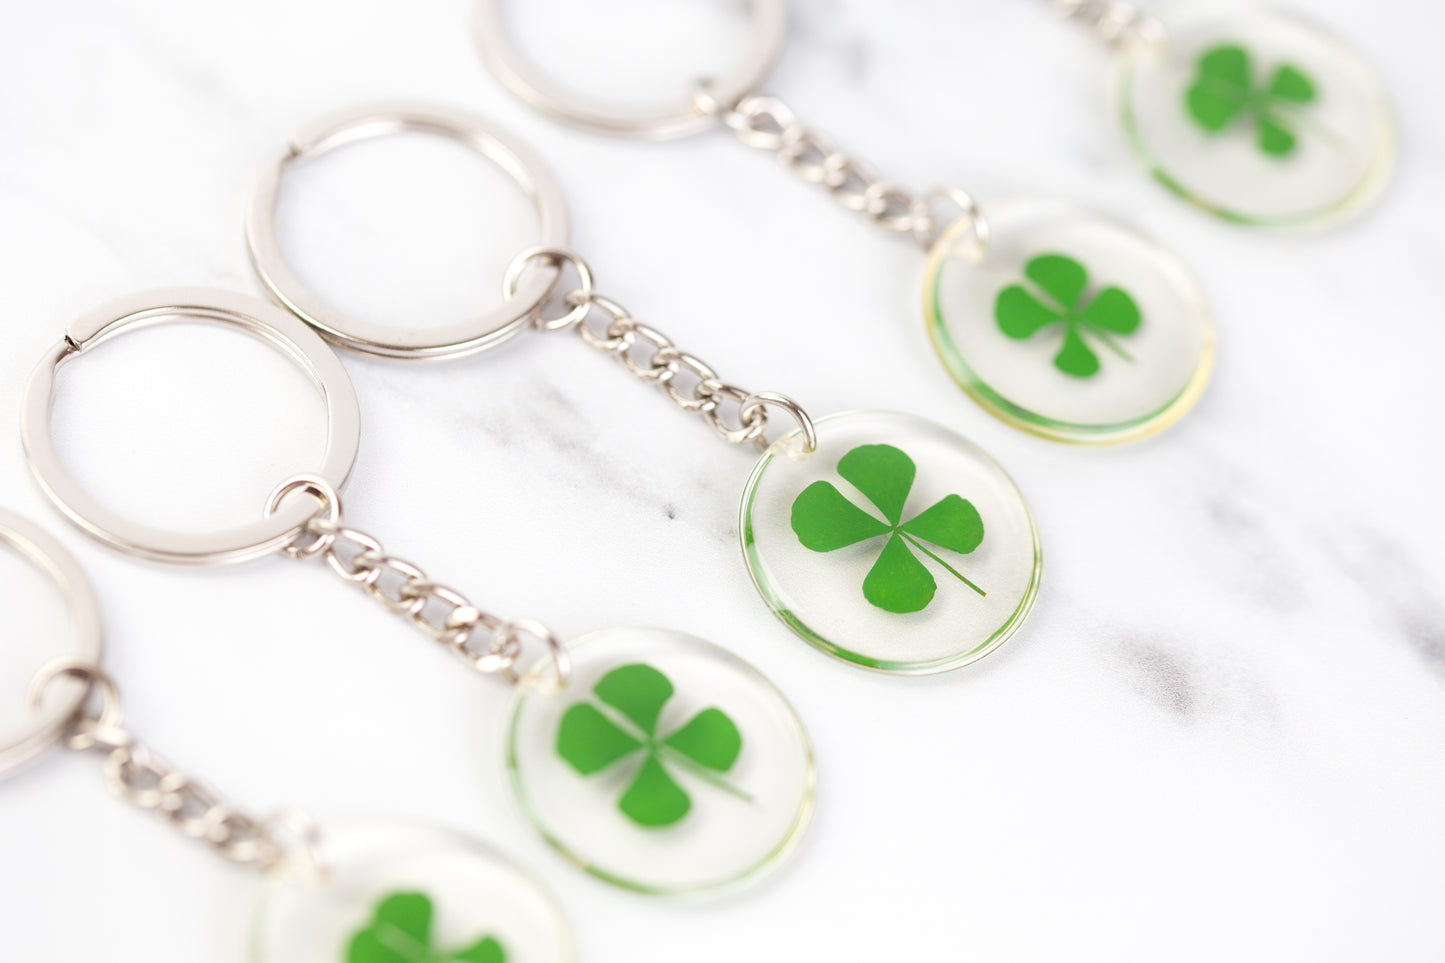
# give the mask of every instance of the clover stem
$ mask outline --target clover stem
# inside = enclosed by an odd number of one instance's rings
[[[909,543],[932,559],[965,584],[971,588],[982,597],[986,597],[987,593],[975,583],[963,575],[934,553],[906,532],[899,532]]]
[[[1266,110],[1273,111],[1278,116],[1288,117],[1290,121],[1298,126],[1306,129],[1336,150],[1345,149],[1348,145],[1345,139],[1333,129],[1319,122],[1310,110],[1312,103],[1297,103],[1285,100],[1272,100]],[[1265,111],[1261,110],[1261,116],[1265,116]]]
[[[1123,348],[1106,332],[1098,327],[1090,324],[1088,328],[1091,334],[1122,358],[1130,363],[1134,363],[1135,359]]]
[[[655,748],[670,761],[688,770],[699,778],[713,786],[750,804],[755,802],[754,796],[724,780],[714,772],[699,764],[687,756],[663,743],[658,743]]]

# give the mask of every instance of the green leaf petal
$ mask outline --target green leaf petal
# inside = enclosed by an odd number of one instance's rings
[[[622,730],[594,706],[588,703],[579,703],[572,706],[564,713],[559,727],[556,747],[558,754],[582,775],[590,775],[604,769],[643,745],[640,741]]]
[[[1061,371],[1079,377],[1089,377],[1098,372],[1100,366],[1097,356],[1082,338],[1075,325],[1070,325],[1068,329],[1061,349],[1054,359],[1055,366]]]
[[[1283,64],[1276,70],[1269,84],[1268,91],[1270,95],[1298,103],[1310,103],[1316,98],[1316,90],[1312,81],[1304,72],[1289,64]]]
[[[791,525],[803,546],[815,552],[830,552],[890,532],[890,527],[855,504],[839,492],[831,482],[817,481],[807,487],[794,502],[791,513]]]
[[[409,954],[383,943],[375,931],[368,929],[356,934],[349,945],[346,958],[347,963],[417,963],[419,958],[413,954]]]
[[[1277,120],[1268,116],[1261,116],[1259,123],[1259,147],[1266,154],[1275,158],[1284,158],[1293,153],[1297,145],[1297,140],[1295,134]]]
[[[354,936],[347,950],[347,963],[425,963],[425,955],[429,945],[433,908],[431,899],[422,893],[405,892],[391,895],[378,904],[372,924]]]
[[[650,736],[655,733],[658,718],[664,705],[674,692],[672,684],[659,670],[644,664],[633,664],[620,667],[609,672],[594,686],[594,691],[601,700],[619,710]]]
[[[1079,315],[1079,319],[1100,328],[1119,334],[1129,334],[1138,329],[1141,319],[1141,314],[1133,298],[1119,287],[1108,287],[1099,293],[1094,299]]]
[[[995,318],[1001,331],[1008,337],[1019,340],[1027,339],[1044,327],[1063,320],[1063,314],[1043,304],[1031,293],[1020,285],[1015,284],[1006,288],[999,293],[995,303]]]
[[[699,713],[681,728],[666,738],[663,743],[702,766],[724,773],[733,766],[741,750],[742,738],[736,726],[728,716],[717,708],[708,708]]]
[[[690,809],[691,804],[688,796],[673,780],[659,762],[655,755],[650,754],[619,803],[620,810],[639,825],[649,827],[661,827],[673,824],[685,816]]]
[[[1223,86],[1230,86],[1240,89],[1241,98],[1246,98],[1251,84],[1252,69],[1250,56],[1246,49],[1239,45],[1227,44],[1211,48],[1202,55],[1198,63],[1198,73],[1201,78],[1206,78]]]
[[[492,937],[486,937],[468,949],[453,955],[452,959],[458,963],[505,963],[506,955],[500,943]]]
[[[903,525],[902,530],[923,540],[961,554],[971,553],[980,545],[984,537],[983,521],[976,507],[969,501],[956,494],[950,494]]]
[[[1247,94],[1237,96],[1233,90],[1226,88],[1222,90],[1215,85],[1202,81],[1190,87],[1186,94],[1186,105],[1190,116],[1209,133],[1217,133],[1223,130],[1239,117],[1247,100]]]
[[[916,468],[911,458],[898,448],[883,444],[857,446],[841,458],[837,467],[838,474],[852,484],[873,503],[892,525],[898,524],[915,477]]]
[[[1206,130],[1213,133],[1221,131],[1238,118],[1250,100],[1252,85],[1252,67],[1249,54],[1244,48],[1236,45],[1221,45],[1206,51],[1199,61],[1197,67],[1198,80],[1186,91],[1186,106],[1191,117]]]
[[[896,614],[903,614],[920,611],[930,603],[936,591],[936,583],[932,575],[897,534],[891,536],[878,559],[869,572],[863,584],[864,597],[875,606]]]
[[[1077,305],[1085,289],[1088,279],[1087,271],[1081,263],[1067,256],[1056,254],[1048,254],[1035,257],[1028,262],[1025,268],[1025,275],[1051,296],[1067,311],[1072,311]]]
[[[433,912],[433,902],[425,893],[408,892],[392,894],[377,906],[375,916],[376,926],[393,928],[424,945],[429,942]]]

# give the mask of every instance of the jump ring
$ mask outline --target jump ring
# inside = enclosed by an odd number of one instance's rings
[[[271,493],[264,507],[264,517],[269,518],[273,516],[286,496],[296,491],[305,491],[323,503],[313,519],[321,521],[333,528],[339,523],[342,511],[340,494],[334,486],[322,476],[312,473],[303,473],[295,475],[279,484]],[[310,531],[310,522],[293,542],[282,548],[283,553],[294,559],[303,559],[316,557],[326,551],[334,544],[336,537],[334,533],[318,533]],[[314,541],[304,546],[298,546],[297,541],[306,534],[314,535]]]
[[[763,409],[769,405],[783,409],[796,421],[802,433],[804,441],[803,453],[810,454],[818,449],[818,441],[816,428],[811,418],[797,402],[785,395],[770,391],[751,393],[741,404],[739,414],[746,424],[750,410]],[[759,440],[766,446],[766,441],[759,436]]]
[[[768,151],[778,151],[789,141],[789,132],[798,126],[796,116],[788,105],[776,97],[761,95],[746,96],[723,116],[724,122],[744,144]],[[768,129],[763,123],[771,123],[777,130]]]
[[[68,745],[82,752],[98,744],[93,732],[97,730],[118,730],[122,722],[122,714],[117,687],[109,675],[96,665],[73,658],[61,658],[53,661],[42,667],[33,678],[27,691],[27,701],[31,711],[38,711],[42,705],[45,690],[57,679],[64,676],[80,680],[92,691],[98,689],[103,697],[100,712],[92,717],[84,717],[83,725],[69,737]],[[83,715],[86,700],[82,700],[77,712]]]
[[[563,330],[579,323],[587,315],[593,288],[593,276],[590,268],[580,255],[569,249],[558,247],[534,247],[519,254],[509,265],[504,276],[503,285],[504,298],[509,301],[516,295],[522,276],[533,261],[543,261],[552,266],[557,274],[552,283],[554,287],[562,275],[562,268],[569,263],[578,274],[580,287],[572,293],[582,296],[565,315],[554,319],[544,319],[540,313],[546,297],[533,309],[533,323],[538,329],[548,331]]]
[[[298,810],[287,810],[265,818],[259,827],[262,835],[275,850],[276,857],[268,868],[286,863],[289,869],[299,855],[304,860],[304,867],[311,875],[322,876],[330,869],[331,861],[324,835],[315,819],[308,813]]]
[[[931,190],[914,201],[912,211],[914,221],[913,236],[923,248],[932,248],[944,231],[953,224],[966,219],[969,224],[969,232],[975,250],[981,254],[990,240],[990,226],[978,203],[970,194],[956,187],[942,187]],[[941,201],[948,201],[957,207],[960,212],[956,218],[940,226],[938,220],[933,216],[932,208]]]
[[[520,634],[525,633],[538,639],[545,645],[552,662],[550,677],[544,684],[544,673],[539,669],[519,676],[510,665],[505,671],[508,680],[515,685],[534,688],[549,693],[561,691],[570,682],[572,671],[570,656],[565,647],[551,630],[539,622],[529,619],[518,619],[505,622],[494,631],[494,636],[501,646],[515,645],[520,650]]]

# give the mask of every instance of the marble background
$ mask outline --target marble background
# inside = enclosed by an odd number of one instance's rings
[[[1026,0],[797,0],[784,57],[767,85],[816,126],[905,186],[953,182],[983,197],[1047,191],[1127,214],[1195,266],[1217,309],[1221,348],[1214,384],[1193,415],[1157,439],[1115,450],[1070,450],[1009,431],[963,398],[935,362],[915,306],[922,258],[719,133],[662,145],[605,140],[557,128],[506,96],[477,62],[466,0],[256,0],[246,3],[64,1],[0,6],[0,398],[12,417],[28,370],[73,316],[102,300],[156,285],[208,285],[256,293],[241,241],[242,210],[254,179],[308,117],[363,99],[404,96],[436,99],[495,117],[548,158],[572,202],[575,244],[596,267],[600,287],[745,387],[789,392],[814,412],[881,407],[920,412],[968,433],[1006,465],[1030,498],[1045,542],[1045,589],[1019,636],[977,667],[917,681],[867,674],[826,658],[792,637],[755,597],[736,549],[736,500],[752,461],[568,338],[527,336],[494,353],[431,367],[344,358],[361,398],[366,433],[346,509],[352,522],[496,612],[541,618],[566,637],[617,624],[669,625],[720,641],[763,669],[793,700],[815,739],[821,777],[817,822],[793,861],[758,888],[714,904],[673,904],[617,892],[566,867],[522,825],[499,775],[503,686],[471,676],[325,572],[276,559],[211,572],[167,570],[110,554],[63,525],[32,484],[14,435],[0,461],[0,502],[56,530],[95,578],[131,724],[164,755],[244,809],[407,814],[474,830],[514,856],[558,893],[588,960],[1438,960],[1445,956],[1445,528],[1441,522],[1439,258],[1445,246],[1440,8],[1406,0],[1309,4],[1380,67],[1398,101],[1403,147],[1395,183],[1367,218],[1319,238],[1245,234],[1175,205],[1134,168],[1106,108],[1108,53]],[[63,377],[55,429],[74,473],[118,509],[196,527],[247,518],[276,481],[317,457],[321,409],[302,377],[265,350],[225,333],[162,328],[113,345]],[[255,879],[107,795],[95,760],[53,755],[0,788],[0,888],[6,955],[17,960],[239,960]],[[283,197],[285,242],[316,287],[381,321],[436,324],[494,302],[501,269],[535,232],[524,203],[466,152],[401,138],[296,170]],[[558,73],[622,95],[675,88],[736,56],[745,35],[734,7],[707,2],[528,0],[517,31]],[[25,678],[59,643],[63,614],[38,577],[4,556],[6,640],[0,660],[0,725],[19,719]]]

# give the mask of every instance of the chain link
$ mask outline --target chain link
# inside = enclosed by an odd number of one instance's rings
[[[555,635],[539,623],[526,619],[507,621],[478,609],[462,593],[431,579],[421,567],[386,552],[381,543],[370,535],[342,524],[341,496],[325,479],[314,475],[298,475],[282,483],[271,495],[265,507],[267,518],[275,513],[284,498],[293,493],[307,493],[322,503],[293,544],[304,546],[289,554],[298,558],[321,557],[340,578],[358,586],[390,612],[404,618],[422,634],[443,645],[473,669],[484,674],[500,674],[515,685],[523,680],[514,667],[523,654],[522,636],[533,636],[545,647],[553,662],[548,686],[563,687],[570,677],[570,658]]]
[[[802,125],[791,108],[777,97],[759,94],[748,95],[729,105],[716,100],[705,83],[694,93],[693,106],[699,113],[717,118],[745,145],[774,153],[783,165],[807,182],[820,185],[843,207],[862,214],[885,232],[909,236],[926,249],[931,248],[945,229],[962,220],[969,221],[976,245],[982,246],[987,240],[987,225],[979,206],[970,195],[955,187],[940,188],[918,196],[883,180],[870,166],[838,149],[830,140]],[[948,200],[954,207],[949,216],[939,216],[938,204]]]
[[[1165,39],[1165,28],[1161,22],[1125,0],[1044,0],[1062,16],[1079,22],[1098,40],[1111,47],[1118,47],[1137,42],[1156,45]]]
[[[800,424],[808,453],[816,449],[816,434],[811,420],[799,404],[776,392],[750,392],[722,380],[715,369],[693,354],[683,351],[658,329],[637,321],[618,303],[593,291],[591,270],[576,252],[558,248],[537,248],[523,252],[508,266],[503,291],[510,299],[524,273],[541,264],[553,269],[560,280],[563,268],[571,265],[580,279],[579,286],[562,296],[562,301],[570,308],[565,325],[544,316],[542,306],[534,312],[534,326],[544,330],[562,330],[570,326],[589,347],[615,358],[632,375],[659,388],[680,409],[701,415],[725,441],[734,444],[754,444],[765,450],[770,444],[766,437],[769,406],[784,409]]]
[[[44,667],[31,684],[30,703],[38,708],[49,685],[61,676],[79,679],[101,696],[99,710],[82,709],[65,740],[71,750],[103,754],[105,779],[109,789],[119,798],[156,814],[189,837],[202,842],[232,862],[268,870],[292,856],[294,847],[283,846],[281,834],[274,831],[284,820],[296,820],[294,815],[264,819],[254,818],[228,806],[216,794],[191,777],[179,772],[140,742],[124,724],[118,692],[112,680],[99,667],[64,659]],[[313,838],[299,842],[314,863],[319,858],[317,841]]]

